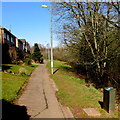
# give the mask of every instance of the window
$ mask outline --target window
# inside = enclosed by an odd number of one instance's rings
[[[11,36],[9,34],[9,41],[11,41]]]
[[[7,40],[11,41],[10,40],[10,36],[11,35],[7,34]]]
[[[14,39],[15,38],[11,37],[11,42],[14,43]]]
[[[7,39],[7,35],[4,31],[4,39]]]

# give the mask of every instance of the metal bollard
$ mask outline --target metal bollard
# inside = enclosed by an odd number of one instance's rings
[[[106,87],[108,88],[104,88],[104,92],[103,101],[103,108],[110,114],[114,114],[115,110],[115,89],[112,87]]]

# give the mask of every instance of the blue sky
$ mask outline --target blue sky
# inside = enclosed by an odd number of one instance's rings
[[[46,5],[50,5],[50,3],[48,2],[2,2],[2,26],[8,29],[12,28],[11,29],[12,33],[17,37],[22,39],[26,39],[30,44],[32,47],[34,44],[35,43],[43,44],[45,45],[49,43],[50,45],[50,13],[48,9],[49,8],[42,8],[41,5],[46,4]],[[56,46],[58,42],[55,40],[53,40],[53,45]]]

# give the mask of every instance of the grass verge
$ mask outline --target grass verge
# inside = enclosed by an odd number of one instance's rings
[[[102,113],[101,117],[105,118],[108,117],[115,117],[118,115],[110,116],[102,109],[101,108],[99,101],[102,101],[103,97],[102,99],[103,94],[98,90],[93,87],[94,86],[87,87],[84,79],[79,79],[81,78],[76,77],[71,74],[73,71],[72,67],[66,64],[64,63],[66,62],[54,61],[54,74],[49,76],[54,80],[59,90],[56,95],[59,101],[64,105],[68,106],[71,110],[75,118],[88,118],[87,114],[85,114],[84,110],[83,112],[83,108],[95,108]],[[50,63],[48,62],[47,66],[49,71],[50,71]]]
[[[25,66],[27,65],[19,65],[7,64],[3,64],[2,67],[2,69],[9,71],[12,71],[14,73],[19,73],[20,71],[20,69],[24,69],[26,74],[27,75],[31,75],[29,74],[33,71],[31,70],[35,70],[33,69],[38,65]]]
[[[2,72],[2,99],[6,100],[7,101],[12,102],[17,98],[20,93],[20,91],[23,86],[23,85],[27,83],[27,79],[30,77],[28,75],[38,66],[36,65],[29,66],[15,65],[10,64],[8,65],[4,65],[4,67],[6,66],[7,71],[11,71],[15,73],[16,73],[17,71],[18,73],[20,68],[24,68],[26,72],[26,75],[19,74],[15,74],[7,73]]]

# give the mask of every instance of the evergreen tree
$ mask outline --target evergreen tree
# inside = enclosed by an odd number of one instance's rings
[[[33,59],[36,63],[37,61],[40,62],[40,57],[41,59],[42,55],[37,43],[35,43],[34,46],[34,51],[32,55],[33,57]]]

